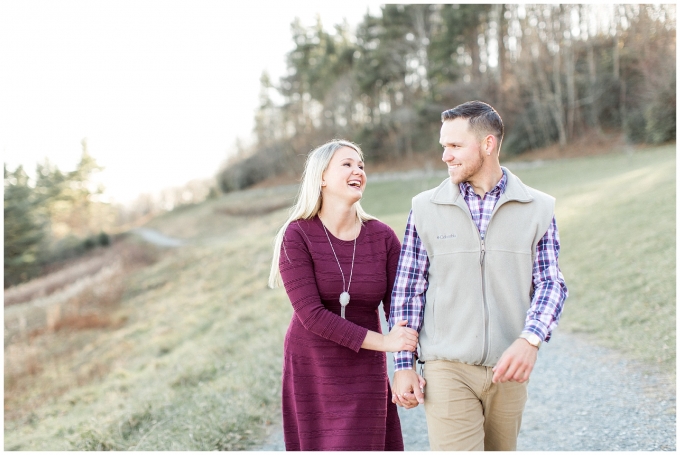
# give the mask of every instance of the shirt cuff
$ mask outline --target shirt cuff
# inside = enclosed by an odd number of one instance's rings
[[[541,340],[546,342],[549,341],[551,335],[546,326],[541,322],[537,320],[531,320],[526,322],[525,326],[522,332],[524,334],[534,334],[538,336]]]
[[[413,353],[408,351],[401,351],[399,352],[395,352],[394,357],[394,372],[402,370],[413,369]]]

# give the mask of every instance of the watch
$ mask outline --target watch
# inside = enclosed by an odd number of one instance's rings
[[[542,341],[536,334],[532,333],[523,333],[518,337],[524,339],[530,344],[538,349],[540,349],[540,348]]]

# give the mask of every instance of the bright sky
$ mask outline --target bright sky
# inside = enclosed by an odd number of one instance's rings
[[[259,93],[261,72],[266,69],[275,81],[285,72],[285,54],[293,47],[289,24],[298,16],[306,26],[314,24],[318,13],[327,31],[346,18],[351,25],[358,24],[368,9],[374,15],[380,12],[378,1],[309,2],[202,0],[79,0],[4,0],[0,5],[0,152],[11,170],[21,163],[33,177],[36,163],[47,157],[63,171],[73,170],[81,154],[81,140],[87,137],[89,153],[106,169],[99,177],[111,198],[125,203],[141,192],[155,192],[163,188],[182,185],[191,179],[212,177],[238,138],[249,138]]]

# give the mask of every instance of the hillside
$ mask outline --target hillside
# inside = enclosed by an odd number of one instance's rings
[[[133,251],[147,251],[148,262],[138,261],[134,268],[122,273],[120,299],[97,311],[109,318],[110,324],[28,332],[5,330],[5,450],[234,450],[251,448],[262,439],[268,424],[278,419],[282,342],[292,311],[283,290],[266,288],[271,256],[272,240],[295,196],[296,185],[257,188],[227,195],[157,217],[145,226],[186,242],[178,248],[150,249],[131,237],[126,241]],[[559,328],[616,349],[648,366],[651,372],[675,375],[675,210],[676,204],[675,145],[637,151],[548,161],[536,165],[508,164],[523,181],[558,198],[556,213],[562,245],[560,263],[571,293]],[[391,226],[401,238],[412,196],[439,183],[446,175],[439,170],[402,179],[385,175],[369,180],[363,207]],[[96,299],[107,285],[102,283],[83,305]]]

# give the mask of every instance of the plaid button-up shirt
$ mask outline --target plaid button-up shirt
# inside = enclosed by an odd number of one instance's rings
[[[568,291],[558,264],[560,245],[556,222],[554,216],[550,226],[538,244],[532,272],[534,291],[531,304],[527,314],[523,333],[535,333],[542,341],[548,341],[554,328],[558,323]],[[399,320],[407,320],[410,327],[420,331],[423,319],[426,293],[428,286],[428,276],[429,262],[428,255],[416,231],[411,212],[408,219],[401,251],[397,274],[393,289],[389,325],[390,330]],[[503,172],[503,176],[497,185],[482,198],[475,193],[471,185],[467,182],[460,183],[459,188],[470,210],[473,219],[479,230],[481,238],[484,239],[493,210],[501,195],[505,192],[508,177]],[[413,368],[413,354],[407,351],[395,352],[395,371]]]

